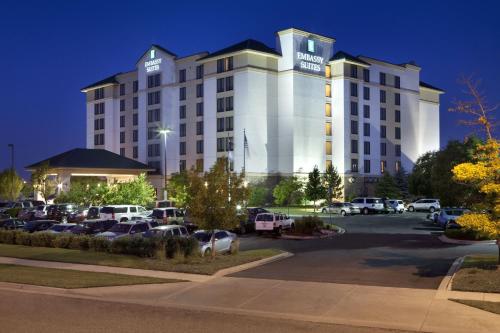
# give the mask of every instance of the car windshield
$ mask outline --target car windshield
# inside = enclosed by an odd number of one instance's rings
[[[164,215],[164,214],[163,210],[159,209],[154,209],[152,214],[154,218],[162,219]]]
[[[194,235],[195,238],[200,242],[209,242],[211,238],[211,234],[203,232],[196,232]]]
[[[109,230],[110,232],[123,233],[128,233],[132,226],[128,224],[116,224],[111,228]]]
[[[448,215],[455,216],[460,216],[464,214],[466,212],[463,210],[446,210],[446,214]]]

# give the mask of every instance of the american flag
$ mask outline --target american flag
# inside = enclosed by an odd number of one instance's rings
[[[248,141],[247,139],[245,129],[244,131],[244,149],[248,149]]]

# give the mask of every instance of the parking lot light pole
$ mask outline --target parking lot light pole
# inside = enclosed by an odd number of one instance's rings
[[[13,171],[15,167],[14,164],[14,144],[8,144],[8,147],[11,148],[11,167]]]
[[[159,129],[158,133],[164,137],[164,175],[165,179],[164,184],[164,200],[167,200],[167,182],[168,184],[167,175],[167,136],[173,131],[169,128]]]

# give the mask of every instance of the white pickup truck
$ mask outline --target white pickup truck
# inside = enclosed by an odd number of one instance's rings
[[[281,234],[283,230],[290,229],[294,229],[295,221],[284,214],[280,213],[273,213],[270,212],[266,213],[261,213],[256,216],[255,223],[255,229],[258,235],[264,232],[273,232],[279,235]]]

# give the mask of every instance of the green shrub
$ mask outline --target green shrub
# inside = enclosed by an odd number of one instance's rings
[[[110,241],[103,237],[93,237],[89,239],[89,249],[98,252],[109,252],[111,245],[111,241]]]
[[[81,235],[77,236],[73,236],[68,246],[69,249],[82,250],[87,250],[89,249],[89,245],[90,237],[85,235]]]
[[[200,254],[199,253],[199,245],[197,239],[193,238],[171,237],[166,239],[165,246],[165,257],[171,259],[179,257],[188,257]]]
[[[129,236],[125,237],[119,238],[111,242],[109,252],[117,254],[125,254],[134,255],[142,257],[153,257],[156,255],[157,249],[160,245],[161,241],[158,239],[138,237],[136,236]]]
[[[62,234],[61,235],[57,235],[54,239],[52,243],[53,247],[58,248],[69,248],[70,245],[72,241],[73,237],[72,235]]]
[[[16,234],[15,239],[15,244],[19,245],[30,246],[31,244],[31,234],[26,232],[20,232]]]
[[[22,208],[11,208],[7,210],[4,212],[11,217],[14,218],[16,218],[17,217],[21,209]]]
[[[492,238],[488,237],[489,236],[478,231],[472,229],[468,229],[462,228],[460,229],[446,229],[445,231],[445,235],[450,238],[458,239],[463,240],[475,240],[473,241],[488,240]]]
[[[16,232],[17,231],[9,230],[0,230],[0,243],[9,244],[15,244]]]
[[[315,232],[321,230],[319,229],[323,228],[324,223],[323,222],[319,217],[315,216],[305,216],[300,219],[296,220],[294,225],[295,227],[295,232],[300,234],[304,234],[311,235]]]
[[[29,234],[31,237],[31,246],[38,247],[54,247],[53,242],[56,238],[57,236],[54,234],[46,232],[39,232],[35,233]]]

